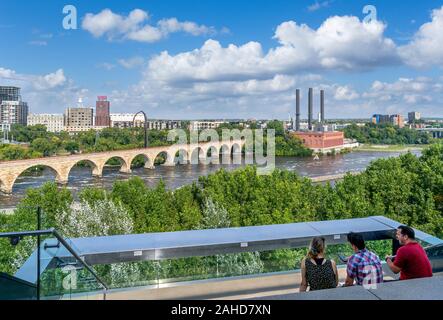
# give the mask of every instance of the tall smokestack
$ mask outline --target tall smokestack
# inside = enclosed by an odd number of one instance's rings
[[[313,127],[312,128],[313,118],[313,88],[309,88],[308,101],[308,129],[311,131]]]
[[[300,124],[301,120],[300,118],[301,114],[300,97],[300,89],[297,89],[296,92],[296,130],[297,132],[300,131]]]
[[[324,102],[325,96],[325,92],[326,91],[322,90],[320,92],[320,101],[321,117],[321,123],[324,124],[325,122],[325,106]]]

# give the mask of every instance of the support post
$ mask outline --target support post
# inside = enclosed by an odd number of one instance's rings
[[[393,247],[392,255],[394,256],[396,255],[398,250],[401,246],[400,242],[396,239],[393,239],[392,242],[392,249]]]
[[[40,300],[40,293],[41,281],[40,277],[41,269],[41,249],[40,244],[41,246],[41,239],[39,234],[37,237],[37,300]],[[39,206],[37,209],[37,231],[41,231],[41,209]]]

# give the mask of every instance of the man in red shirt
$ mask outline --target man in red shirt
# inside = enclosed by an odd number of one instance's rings
[[[407,226],[400,226],[397,230],[396,236],[402,247],[399,248],[393,262],[390,257],[386,257],[386,261],[391,270],[396,274],[400,272],[400,280],[406,280],[410,279],[432,277],[432,267],[426,253],[420,244],[415,239],[415,233],[413,229]]]

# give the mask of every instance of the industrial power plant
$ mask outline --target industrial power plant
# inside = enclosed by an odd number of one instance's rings
[[[335,130],[334,126],[328,126],[325,120],[325,90],[320,90],[320,109],[318,121],[314,126],[314,89],[309,87],[308,94],[308,115],[307,124],[302,127],[301,118],[301,90],[296,88],[296,111],[295,130],[294,135],[301,139],[301,140],[305,146],[311,149],[316,153],[323,154],[333,152],[339,152],[346,148],[352,148],[358,146],[353,144],[345,144],[344,133]]]

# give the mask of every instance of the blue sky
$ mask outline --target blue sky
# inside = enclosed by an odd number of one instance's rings
[[[21,85],[23,99],[29,103],[32,112],[59,113],[82,97],[86,104],[93,106],[96,95],[109,95],[113,112],[132,112],[144,109],[153,118],[287,118],[293,111],[295,88],[324,88],[327,93],[328,117],[368,117],[374,112],[401,113],[416,110],[427,116],[443,116],[443,80],[441,71],[443,66],[443,37],[439,31],[443,25],[443,1],[371,1],[327,0],[323,1],[243,0],[169,1],[165,0],[137,1],[41,1],[0,1],[0,35],[3,44],[0,53],[0,84]],[[67,4],[73,4],[78,10],[78,30],[64,30],[62,9]],[[377,8],[377,21],[369,23],[362,22],[366,15],[361,11],[367,3]]]

